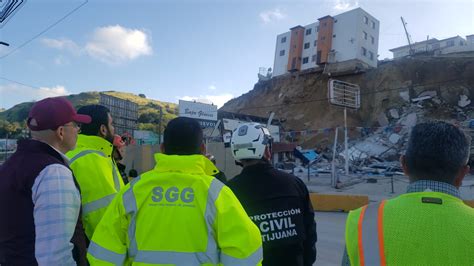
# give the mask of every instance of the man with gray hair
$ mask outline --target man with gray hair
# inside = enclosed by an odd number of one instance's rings
[[[474,265],[474,209],[464,204],[460,197],[459,189],[465,176],[469,171],[468,161],[470,141],[460,129],[451,124],[437,121],[418,124],[413,128],[405,155],[402,155],[400,160],[404,172],[409,178],[410,183],[406,194],[402,194],[396,198],[365,206],[349,213],[346,224],[346,252],[342,265]]]

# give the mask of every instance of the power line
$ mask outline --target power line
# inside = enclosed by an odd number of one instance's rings
[[[52,28],[60,23],[79,9],[83,6],[88,3],[89,0],[85,0],[84,2],[69,12],[64,16],[57,21],[46,28],[19,46],[18,46],[12,50],[8,53],[0,57],[0,59],[3,59],[7,57],[15,52],[20,49],[27,45],[34,40],[51,29]]]
[[[296,101],[288,103],[277,104],[271,105],[261,106],[247,107],[239,109],[238,113],[239,113],[244,110],[257,109],[286,106],[293,105],[317,102],[329,101],[332,98],[326,97],[324,98],[314,99],[310,100]],[[371,92],[360,93],[361,97],[363,95],[368,95],[391,91],[405,90],[406,88],[407,87],[402,87],[400,88],[388,89],[371,91]],[[451,79],[453,80],[448,80],[440,82],[432,82],[430,83],[416,84],[412,86],[414,87],[432,85],[448,83],[449,82],[458,81],[461,79]]]
[[[3,77],[0,76],[0,80],[1,79],[14,83],[24,86],[36,89],[42,89],[39,87],[35,86],[24,83],[17,81],[13,80]]]

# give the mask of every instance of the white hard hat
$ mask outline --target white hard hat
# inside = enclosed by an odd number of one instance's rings
[[[237,161],[244,159],[260,159],[263,157],[266,145],[271,145],[272,139],[271,135],[267,128],[257,123],[245,123],[238,126],[234,131],[232,135],[231,142],[231,150],[234,157]]]

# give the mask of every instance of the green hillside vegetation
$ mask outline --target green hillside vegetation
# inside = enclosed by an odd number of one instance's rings
[[[138,104],[138,129],[143,130],[150,130],[160,134],[159,124],[160,114],[160,106],[163,110],[162,123],[162,130],[168,121],[176,117],[178,113],[177,104],[159,101],[157,100],[149,99],[130,93],[110,91],[102,92],[102,93],[123,99],[131,101]],[[25,102],[16,105],[11,108],[0,113],[0,138],[4,138],[8,134],[13,137],[18,137],[23,129],[25,128],[25,123],[30,109],[34,102]],[[99,92],[85,92],[83,93],[66,96],[77,109],[85,105],[94,104],[99,104]]]

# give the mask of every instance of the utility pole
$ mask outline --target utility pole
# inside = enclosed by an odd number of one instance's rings
[[[415,52],[412,47],[411,40],[410,42],[410,37],[406,27],[406,23],[407,24],[403,18],[402,16],[401,19],[406,35],[408,41],[409,49],[409,54],[412,55],[415,53]]]

